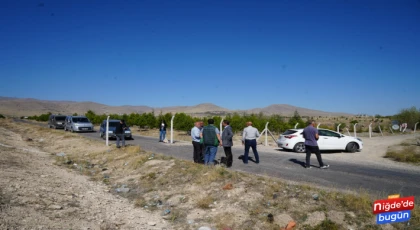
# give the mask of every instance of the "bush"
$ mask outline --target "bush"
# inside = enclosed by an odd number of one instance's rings
[[[6,117],[4,115],[0,114],[0,119],[4,119]]]
[[[385,156],[385,158],[391,158],[399,162],[407,162],[411,163],[418,164],[420,163],[420,151],[417,150],[418,147],[416,146],[406,146],[402,149],[404,150],[396,151],[388,151]]]
[[[413,106],[414,107],[412,107],[408,109],[403,109],[397,114],[393,116],[393,119],[397,120],[401,123],[407,123],[408,127],[406,128],[414,128],[414,125],[416,122],[420,122],[420,110]]]
[[[48,121],[50,115],[51,115],[50,111],[49,113],[38,115],[40,116],[31,116],[27,118],[31,120],[41,121],[45,122]]]

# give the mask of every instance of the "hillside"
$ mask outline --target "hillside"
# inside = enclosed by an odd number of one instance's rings
[[[90,110],[91,110],[98,114],[120,114],[141,113],[155,111],[156,114],[161,113],[178,113],[183,112],[195,116],[218,115],[222,116],[227,114],[236,112],[241,113],[262,113],[267,115],[278,114],[286,116],[291,116],[297,110],[301,116],[350,116],[351,114],[344,113],[330,112],[308,109],[285,104],[276,104],[261,108],[256,108],[248,110],[232,110],[209,103],[205,103],[192,106],[179,106],[163,107],[135,106],[128,105],[120,106],[110,106],[93,102],[52,101],[32,99],[33,98],[16,98],[0,97],[0,114],[12,116],[26,116],[37,115],[49,112],[58,114],[72,114],[74,113],[83,114]]]

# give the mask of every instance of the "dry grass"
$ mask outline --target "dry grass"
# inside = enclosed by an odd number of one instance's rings
[[[27,137],[38,137],[35,141],[31,144],[51,153],[66,152],[66,157],[56,157],[58,165],[70,168],[108,185],[112,193],[115,189],[125,184],[131,192],[118,194],[131,200],[136,207],[147,209],[151,211],[161,212],[166,209],[172,210],[169,218],[175,229],[196,229],[201,225],[210,225],[219,229],[227,227],[238,229],[280,229],[279,224],[267,222],[267,216],[270,212],[274,216],[285,213],[289,215],[298,223],[298,229],[346,229],[346,225],[356,225],[358,229],[374,229],[374,218],[371,211],[373,201],[382,197],[373,197],[365,192],[344,193],[336,191],[327,191],[304,185],[293,185],[285,183],[273,178],[253,175],[230,170],[220,167],[208,167],[190,162],[144,151],[140,146],[129,146],[124,149],[117,149],[113,147],[106,147],[102,143],[83,138],[78,135],[49,129],[44,129],[26,124],[20,124],[0,121],[2,126],[20,133]],[[315,211],[353,212],[354,216],[347,214],[343,224],[337,223],[327,220],[316,226],[303,226],[310,213]],[[411,225],[420,224],[420,210],[418,204],[412,212]],[[202,211],[199,217],[189,217],[195,208]],[[227,183],[232,183],[233,189],[227,191],[222,189]],[[38,140],[42,138],[46,140],[54,138],[55,141],[46,143]],[[319,195],[318,201],[311,198],[314,193]],[[190,225],[187,218],[192,218],[196,224]],[[396,223],[395,227],[401,226]]]
[[[198,208],[205,209],[209,209],[211,204],[216,200],[211,196],[209,195],[207,196],[206,196],[198,200],[196,205],[197,205]]]
[[[420,148],[419,146],[409,145],[405,143],[402,144],[403,148],[396,148],[388,150],[385,156],[383,157],[388,158],[390,158],[396,161],[401,162],[411,163],[413,164],[420,165]]]

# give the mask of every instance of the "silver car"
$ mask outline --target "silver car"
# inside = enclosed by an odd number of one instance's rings
[[[94,127],[87,117],[83,116],[67,116],[65,122],[64,130],[66,131],[77,132],[94,132]]]

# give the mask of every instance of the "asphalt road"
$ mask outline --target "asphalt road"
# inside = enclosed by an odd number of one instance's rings
[[[328,169],[319,169],[314,155],[311,160],[315,167],[308,169],[303,168],[303,162],[305,159],[305,154],[301,154],[290,152],[277,151],[278,153],[259,151],[260,159],[260,164],[256,164],[250,161],[248,165],[245,165],[237,158],[244,153],[242,147],[233,148],[234,161],[232,169],[237,170],[275,177],[295,182],[303,182],[315,185],[341,189],[349,189],[355,191],[362,189],[374,193],[383,195],[392,194],[400,194],[403,196],[420,195],[420,173],[418,172],[400,170],[396,169],[378,168],[378,166],[364,166],[336,161],[330,161],[326,162],[332,166]],[[140,145],[142,149],[175,157],[192,161],[192,155],[193,149],[192,145],[178,144],[169,144],[161,143],[155,138],[140,136],[134,136],[134,140],[127,141],[128,144],[136,145]],[[101,140],[98,133],[83,133],[81,135],[91,138]],[[223,149],[219,148],[216,159],[224,155]]]
[[[392,169],[375,165],[361,165],[345,162],[328,160],[329,169],[319,169],[317,164],[316,157],[313,155],[311,162],[315,167],[310,169],[306,169],[302,166],[305,159],[305,154],[301,154],[290,152],[279,151],[275,153],[271,152],[259,151],[260,159],[260,164],[256,164],[250,161],[248,165],[245,165],[237,158],[244,153],[242,147],[232,148],[234,159],[232,170],[236,170],[274,177],[294,182],[301,182],[318,186],[345,190],[348,189],[355,191],[365,190],[374,194],[379,194],[385,197],[389,194],[400,194],[403,196],[420,196],[420,172],[410,170]],[[191,160],[193,151],[192,144],[187,145],[178,143],[172,144],[161,143],[155,138],[140,136],[134,136],[134,140],[127,141],[127,144],[136,145],[140,145],[144,150],[167,155],[182,159]],[[80,135],[100,141],[104,141],[99,137],[99,133],[81,133]],[[223,149],[219,148],[216,158],[218,159],[224,155]],[[115,142],[111,139],[110,143]]]

